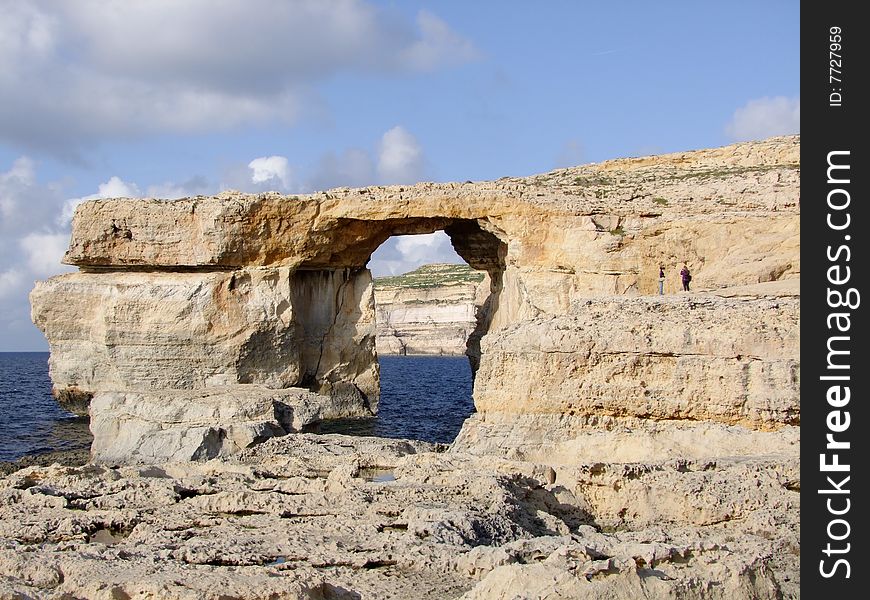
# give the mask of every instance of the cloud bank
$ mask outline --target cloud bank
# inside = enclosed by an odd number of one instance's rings
[[[742,107],[737,109],[725,129],[727,136],[736,141],[746,141],[757,140],[775,136],[800,133],[800,98],[766,97],[750,100]]]
[[[44,184],[38,180],[36,162],[27,157],[19,157],[8,166],[0,165],[0,351],[43,349],[44,343],[41,335],[30,322],[28,294],[35,281],[70,269],[59,264],[68,242],[69,235],[53,225],[58,219],[64,203],[61,188],[55,184]]]
[[[69,154],[80,144],[161,132],[183,133],[224,130],[245,124],[293,123],[308,110],[321,110],[316,85],[346,73],[397,76],[423,72],[476,59],[479,51],[434,14],[422,10],[414,21],[364,0],[209,0],[118,2],[111,0],[82,0],[71,2],[0,0],[0,138],[21,147]]]

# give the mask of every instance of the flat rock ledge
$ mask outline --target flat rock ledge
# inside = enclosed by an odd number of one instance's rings
[[[91,449],[91,461],[97,463],[151,464],[168,461],[207,460],[220,455],[234,454],[272,437],[315,429],[323,419],[345,414],[341,395],[325,396],[301,388],[271,389],[256,385],[231,385],[195,390],[176,390],[125,392],[99,392],[90,402],[91,419],[90,426],[94,439]]]
[[[466,454],[428,443],[335,435],[298,434],[271,439],[236,455],[202,462],[172,462],[148,466],[105,465],[28,467],[0,479],[0,598],[101,599],[135,598],[244,599],[290,598],[321,599],[667,598],[671,599],[796,598],[799,561],[798,451],[717,460],[673,459],[655,463],[577,463],[569,475],[540,463]]]

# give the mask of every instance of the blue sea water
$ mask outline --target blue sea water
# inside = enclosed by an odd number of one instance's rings
[[[323,433],[343,433],[353,435],[414,439],[432,442],[449,443],[455,439],[464,420],[473,412],[471,371],[468,359],[464,357],[422,356],[380,356],[381,395],[377,418],[338,420],[324,423],[321,429]]]
[[[74,450],[89,447],[90,442],[86,428],[86,421],[62,409],[51,395],[51,384],[48,373],[48,353],[11,353],[0,353],[0,461],[14,460],[22,456],[55,451]]]
[[[378,416],[373,418],[340,420],[325,423],[321,432],[422,440],[433,442],[449,443],[455,438],[463,422],[473,411],[471,373],[467,357],[383,356],[379,358],[381,374],[381,397]],[[51,384],[48,374],[48,353],[0,353],[0,461],[15,460],[25,455],[33,455],[53,451],[75,450],[90,447],[86,421],[60,408],[51,394]]]

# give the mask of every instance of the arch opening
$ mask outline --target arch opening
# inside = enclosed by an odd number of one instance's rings
[[[321,423],[320,431],[416,439],[445,443],[452,442],[464,421],[474,410],[472,398],[473,376],[480,362],[480,341],[488,330],[500,293],[506,246],[494,233],[485,229],[475,220],[451,219],[417,219],[394,222],[393,234],[384,238],[385,231],[377,231],[374,239],[381,240],[364,262],[374,277],[374,308],[377,331],[376,357],[379,369],[380,385],[377,416],[360,419],[335,419]],[[361,247],[371,248],[371,239],[347,244],[346,256],[359,256]]]

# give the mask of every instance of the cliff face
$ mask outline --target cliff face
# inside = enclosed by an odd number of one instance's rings
[[[483,292],[488,291],[489,282],[484,272],[474,270],[466,265],[446,264],[432,264],[399,276],[375,278],[374,284],[377,330],[376,346],[378,354],[465,355],[467,341],[477,327],[477,313],[484,301]]]
[[[378,392],[373,291],[366,264],[373,251],[390,236],[445,230],[460,257],[489,279],[478,289],[476,323],[471,327],[471,306],[459,311],[442,302],[458,292],[381,289],[382,323],[394,326],[386,351],[443,351],[443,338],[464,339],[470,328],[468,352],[478,373],[474,394],[478,414],[468,422],[461,439],[491,440],[493,431],[518,448],[523,439],[485,425],[513,419],[519,428],[546,427],[554,414],[564,418],[560,437],[582,436],[594,419],[639,419],[644,423],[689,421],[775,432],[799,422],[796,337],[781,333],[796,322],[796,301],[770,302],[763,292],[725,300],[673,302],[657,297],[659,265],[666,270],[665,293],[674,294],[682,263],[693,272],[693,294],[712,294],[758,283],[784,284],[799,278],[799,139],[787,137],[714,149],[585,165],[527,178],[505,178],[493,182],[340,189],[304,196],[227,194],[178,200],[95,200],[77,208],[67,261],[83,271],[38,284],[32,295],[34,321],[45,331],[52,349],[51,371],[57,397],[83,407],[98,395],[212,390],[214,398],[237,397],[242,385],[313,392],[324,404],[313,415],[365,414],[376,410]],[[422,336],[420,322],[440,322],[436,337]],[[123,406],[103,397],[89,408]],[[226,435],[226,423],[219,420],[210,435]]]
[[[474,453],[493,453],[570,468],[578,462],[609,459],[630,462],[684,458],[700,459],[780,451],[796,460],[800,404],[800,309],[796,280],[792,286],[759,285],[744,287],[741,296],[727,297],[712,293],[644,297],[598,298],[576,303],[566,315],[537,317],[485,337],[473,394],[478,412],[466,421],[454,447]]]
[[[36,579],[64,591],[92,585],[106,571],[121,595],[140,595],[151,562],[132,573],[119,553],[95,564],[89,548],[78,555],[70,536],[105,529],[131,528],[130,549],[172,564],[162,585],[210,585],[229,568],[244,567],[254,583],[237,592],[295,585],[298,578],[272,577],[275,556],[292,558],[307,579],[324,582],[323,565],[336,566],[332,580],[351,590],[398,579],[443,598],[468,590],[466,598],[523,597],[720,599],[799,597],[800,379],[799,326],[799,138],[786,137],[707,150],[608,162],[493,182],[338,189],[302,197],[235,194],[180,200],[96,200],[77,208],[67,260],[82,270],[38,284],[31,297],[34,318],[52,345],[51,372],[57,396],[88,407],[95,430],[94,462],[129,463],[217,457],[212,463],[151,468],[32,471],[6,484],[0,527],[19,529],[21,508],[38,513],[41,525],[27,529],[46,571],[26,571],[25,553],[12,549],[0,557],[24,594]],[[398,485],[375,488],[363,475],[366,442],[337,439],[318,463],[306,436],[285,436],[327,418],[376,410],[378,373],[374,350],[375,293],[365,263],[387,237],[444,230],[465,262],[487,274],[470,342],[476,409],[447,453],[376,459],[374,466],[393,468]],[[397,289],[384,303],[401,306],[410,332],[423,317]],[[418,299],[441,321],[454,323],[458,312],[434,310],[442,296],[433,291]],[[692,292],[677,292],[683,263],[693,272]],[[215,528],[178,529],[205,511]],[[658,296],[658,266],[666,268],[665,296]],[[394,565],[393,578],[373,573]]]

